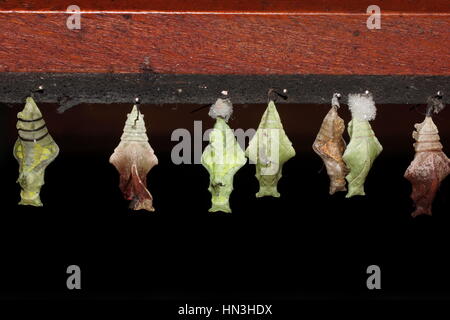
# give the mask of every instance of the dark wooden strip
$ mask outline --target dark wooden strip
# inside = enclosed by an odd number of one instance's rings
[[[285,88],[288,96],[287,103],[304,103],[329,104],[333,93],[338,91],[344,95],[343,103],[346,103],[346,94],[368,90],[373,93],[376,102],[386,104],[426,104],[427,97],[441,90],[444,94],[444,101],[450,103],[450,76],[406,76],[306,75],[171,75],[149,74],[92,74],[0,73],[0,103],[24,103],[29,93],[40,85],[46,87],[42,94],[35,93],[36,102],[60,103],[62,111],[81,103],[134,103],[134,97],[140,97],[142,102],[146,104],[192,103],[199,104],[212,104],[223,90],[229,91],[229,95],[235,104],[267,103],[268,88],[278,88],[282,93]],[[280,103],[286,102],[280,99]]]
[[[91,11],[119,10],[128,11],[155,11],[178,12],[292,12],[364,12],[369,5],[378,4],[385,12],[400,12],[404,13],[413,12],[450,12],[448,0],[386,0],[375,2],[371,0],[258,0],[198,0],[194,1],[178,0],[93,0],[79,0],[71,2],[63,2],[52,0],[27,0],[26,2],[14,0],[3,0],[0,4],[0,10],[56,10],[65,11],[68,5],[75,4],[79,6],[82,10]]]
[[[413,16],[391,15],[382,17],[382,30],[368,30],[366,26],[367,15],[338,15],[334,16],[314,15],[301,16],[291,15],[191,15],[146,14],[142,15],[93,14],[82,16],[81,30],[70,31],[66,27],[67,14],[0,14],[1,39],[0,54],[0,72],[118,73],[201,74],[279,74],[392,75],[450,75],[450,16]]]

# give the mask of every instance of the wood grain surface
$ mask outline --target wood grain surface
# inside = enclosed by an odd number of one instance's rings
[[[380,30],[369,30],[366,25],[368,1],[331,1],[326,6],[326,1],[212,1],[189,2],[185,1],[124,1],[102,0],[91,4],[88,0],[76,1],[80,7],[91,12],[81,14],[81,30],[69,30],[66,26],[68,14],[64,13],[65,7],[55,1],[16,1],[0,0],[0,72],[122,73],[195,74],[269,74],[394,75],[450,75],[450,12],[450,1],[402,1],[398,0],[380,1],[382,13]]]
[[[52,0],[2,0],[0,4],[0,10],[43,11],[47,10],[58,11],[65,11],[68,5],[78,5],[82,11],[110,11],[159,12],[254,12],[270,13],[283,12],[292,14],[314,12],[319,13],[330,12],[353,13],[365,13],[368,6],[375,4],[380,6],[384,12],[411,13],[450,13],[450,5],[448,0],[380,0],[376,1],[370,0],[225,0],[195,0],[191,1],[183,0],[81,0],[66,2]]]
[[[1,39],[0,54],[0,72],[63,72],[130,73],[197,74],[342,74],[403,75],[407,74],[426,75],[450,75],[450,16],[409,16],[393,15],[382,17],[382,30],[368,30],[366,26],[367,15],[307,16],[282,15],[278,16],[206,15],[168,15],[164,14],[128,15],[94,14],[82,16],[81,30],[69,30],[66,26],[67,14],[16,14],[0,14]]]

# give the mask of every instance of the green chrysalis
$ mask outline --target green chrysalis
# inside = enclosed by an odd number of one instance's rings
[[[21,187],[21,198],[20,205],[27,205],[39,207],[43,206],[40,197],[40,191],[44,183],[44,179],[45,171],[49,164],[55,160],[59,153],[59,148],[49,133],[41,112],[32,97],[28,97],[23,111],[18,113],[18,118],[17,127],[19,136],[14,147],[14,156],[19,164],[19,177],[17,181]]]
[[[350,171],[346,178],[348,185],[348,189],[347,198],[357,195],[365,195],[364,188],[364,183],[369,172],[375,160],[383,149],[370,125],[369,120],[373,120],[376,115],[376,110],[372,96],[368,93],[363,94],[353,94],[349,95],[349,107],[352,113],[352,119],[349,123],[348,128],[348,132],[350,136],[350,141],[343,155],[343,159]]]
[[[233,179],[235,174],[246,162],[245,154],[238,143],[233,132],[227,124],[224,118],[228,118],[231,113],[231,111],[226,115],[222,115],[223,108],[227,108],[226,103],[232,104],[227,100],[219,99],[211,110],[217,112],[216,121],[214,128],[210,134],[209,140],[209,144],[205,149],[202,155],[201,161],[204,167],[208,170],[210,177],[209,190],[212,196],[212,206],[208,212],[215,212],[219,211],[231,213],[229,202],[229,198],[233,188]]]
[[[296,154],[291,142],[285,133],[281,120],[276,108],[274,101],[270,101],[266,110],[262,117],[261,121],[254,137],[252,138],[246,151],[246,155],[256,166],[256,177],[259,181],[260,189],[256,196],[257,197],[269,196],[280,197],[277,187],[278,182],[282,176],[282,168],[284,164]]]

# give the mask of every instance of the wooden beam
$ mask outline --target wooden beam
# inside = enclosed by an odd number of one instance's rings
[[[140,97],[143,104],[166,104],[179,103],[212,104],[223,90],[227,90],[233,102],[239,104],[266,103],[268,89],[274,87],[287,91],[288,100],[279,102],[310,104],[329,104],[333,92],[341,92],[344,96],[342,102],[346,104],[346,94],[354,92],[372,91],[377,104],[425,104],[428,96],[433,95],[439,90],[444,92],[444,101],[450,104],[450,76],[379,76],[323,75],[170,75],[148,74],[98,74],[24,73],[0,73],[0,103],[23,103],[31,91],[41,85],[46,89],[35,97],[39,102],[60,103],[59,111],[63,112],[81,103],[132,103],[135,97]]]
[[[77,1],[83,12],[81,16],[81,30],[69,30],[66,26],[66,7],[53,1],[15,1],[7,0],[0,3],[1,44],[0,49],[0,72],[107,73],[122,73],[262,75],[324,74],[333,75],[450,75],[450,9],[447,0],[421,1],[380,1],[382,15],[381,30],[368,30],[366,8],[373,1],[252,1],[244,3],[240,1],[201,1],[194,4],[187,1],[120,1],[104,0],[91,3],[87,0]]]
[[[226,0],[198,0],[194,1],[178,0],[84,0],[79,0],[69,3],[79,6],[83,12],[96,11],[109,11],[156,12],[164,12],[168,13],[181,12],[187,13],[191,12],[222,13],[236,12],[245,13],[249,12],[272,13],[287,13],[291,14],[300,13],[365,13],[365,9],[369,6],[375,4],[379,5],[384,12],[394,13],[450,13],[450,7],[447,0],[380,0],[375,2],[371,0],[280,0],[273,1],[261,0]],[[57,11],[64,12],[69,4],[51,0],[29,0],[25,1],[9,0],[2,0],[1,5],[1,10],[30,11]]]

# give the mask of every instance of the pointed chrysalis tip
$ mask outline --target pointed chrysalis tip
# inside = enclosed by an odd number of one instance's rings
[[[372,94],[366,90],[364,94],[357,93],[348,95],[348,105],[353,117],[359,120],[371,121],[371,120],[375,119],[376,115],[376,107],[373,98]]]
[[[144,117],[140,111],[139,102],[136,97],[135,102],[135,104],[134,104],[132,109],[130,113],[127,117],[127,122],[130,121],[131,123],[132,128],[136,128],[137,124],[139,121],[143,121],[143,117]]]
[[[132,114],[136,114],[139,115],[140,113],[139,104],[135,103],[137,104],[134,104],[131,112]]]
[[[26,103],[23,110],[18,115],[20,118],[30,120],[42,117],[42,114],[40,110],[32,97],[31,96],[26,98]]]

